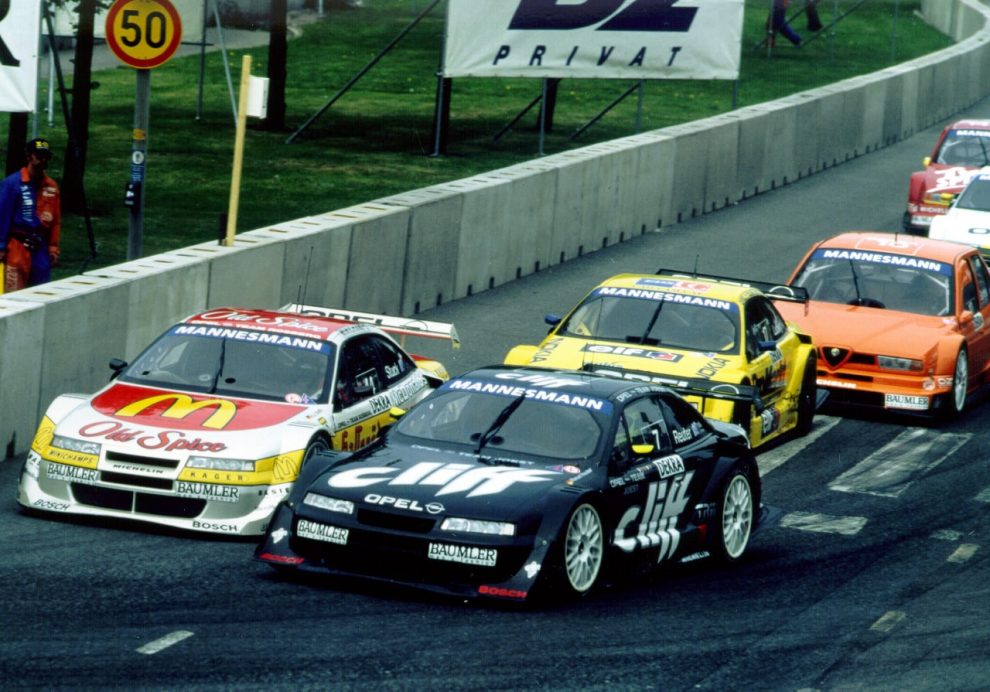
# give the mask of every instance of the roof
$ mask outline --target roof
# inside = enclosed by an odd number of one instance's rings
[[[739,303],[755,289],[745,284],[701,276],[692,276],[688,274],[670,274],[622,274],[611,277],[599,284],[598,288],[603,287],[625,288],[668,292]]]
[[[990,120],[980,119],[965,119],[963,120],[955,121],[947,128],[951,130],[962,129],[986,129],[990,130]]]
[[[952,263],[959,256],[973,251],[973,248],[958,243],[931,239],[927,237],[877,231],[843,232],[824,241],[817,247],[831,249],[836,248],[914,257],[935,260],[946,263]]]
[[[286,312],[243,308],[221,307],[204,311],[186,318],[182,322],[188,324],[195,324],[287,334],[308,337],[321,340],[328,340],[343,328],[360,326],[352,322],[317,316],[302,315]]]

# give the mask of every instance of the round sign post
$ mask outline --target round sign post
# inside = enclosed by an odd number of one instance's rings
[[[144,198],[143,190],[147,158],[148,129],[150,108],[150,70],[163,64],[173,56],[181,42],[182,29],[180,15],[170,0],[115,0],[106,16],[105,29],[107,44],[119,60],[136,69],[136,89],[130,177],[125,189],[124,205],[130,208],[130,220],[128,244],[128,259],[133,260],[141,256]]]

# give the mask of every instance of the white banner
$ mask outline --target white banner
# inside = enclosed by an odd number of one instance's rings
[[[548,78],[737,79],[739,71],[744,0],[449,0],[445,42],[444,77],[487,76]]]
[[[40,19],[40,0],[0,0],[0,112],[33,112],[35,108],[37,84],[38,54]]]

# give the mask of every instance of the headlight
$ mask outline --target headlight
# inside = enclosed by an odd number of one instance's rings
[[[101,444],[90,441],[76,439],[58,435],[54,435],[51,442],[51,446],[69,451],[71,451],[98,456],[101,451]]]
[[[228,459],[201,457],[189,457],[185,468],[190,468],[225,471],[255,472],[255,460]]]
[[[514,536],[516,532],[516,527],[513,523],[503,522],[478,520],[463,518],[449,517],[443,521],[440,528],[444,531],[474,533],[490,535],[507,536]]]
[[[350,501],[332,498],[315,493],[308,492],[303,499],[303,504],[321,508],[333,512],[348,514],[353,514],[354,508],[354,503]]]
[[[921,371],[922,367],[921,361],[912,359],[886,356],[878,356],[878,366],[885,369],[909,371]]]

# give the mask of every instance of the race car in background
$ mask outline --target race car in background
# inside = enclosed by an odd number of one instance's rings
[[[743,558],[754,530],[773,521],[774,511],[761,507],[761,480],[742,428],[705,418],[671,390],[659,386],[570,371],[489,366],[452,379],[404,415],[379,441],[353,454],[317,455],[304,469],[288,499],[280,504],[254,557],[280,571],[331,573],[413,586],[456,596],[522,601],[537,597],[578,597],[614,577],[711,556],[732,563]]]
[[[934,218],[928,232],[930,238],[963,243],[977,247],[985,260],[990,254],[990,173],[977,173],[955,199],[945,215]]]
[[[411,356],[391,336],[417,335],[458,341],[453,325],[307,306],[288,306],[281,311],[217,308],[196,314],[171,327],[130,364],[114,359],[112,381],[95,395],[65,394],[54,399],[40,424],[21,474],[18,499],[22,507],[54,513],[134,519],[194,531],[247,535],[263,533],[275,505],[286,496],[302,465],[315,454],[332,449],[355,450],[374,440],[393,419],[388,410],[417,402],[449,377],[440,363]]]
[[[519,345],[510,350],[504,361],[508,364],[597,372],[633,380],[664,384],[676,390],[706,416],[740,425],[746,432],[754,449],[791,431],[804,435],[810,430],[818,402],[815,380],[816,352],[809,336],[784,321],[769,297],[795,302],[797,309],[807,299],[804,290],[772,284],[661,269],[655,274],[620,274],[600,283],[562,319],[550,314],[545,319],[552,329],[539,345]]]
[[[953,416],[963,412],[968,394],[985,381],[990,365],[990,273],[976,248],[956,243],[880,232],[850,232],[814,244],[795,269],[789,283],[807,290],[811,300],[805,308],[778,302],[781,313],[812,335],[819,350],[817,384],[830,392],[829,403],[857,404],[905,413]]]
[[[930,155],[922,159],[925,170],[913,173],[910,179],[907,206],[903,220],[904,231],[924,234],[932,223],[932,219],[946,213],[954,198],[968,182],[975,171],[990,166],[990,120],[959,120],[943,129]]]

